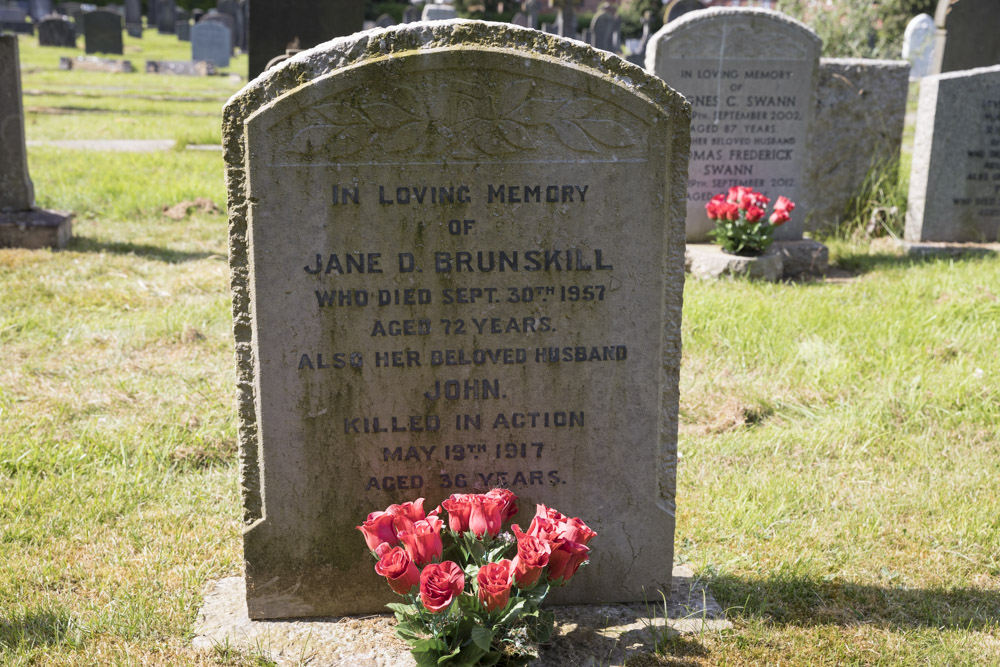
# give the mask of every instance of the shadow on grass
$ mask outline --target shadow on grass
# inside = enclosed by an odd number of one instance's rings
[[[104,252],[112,254],[131,255],[145,257],[172,264],[198,260],[220,255],[218,253],[201,251],[195,252],[176,250],[158,246],[121,242],[104,242],[85,237],[74,237],[68,245],[67,250],[79,252]]]
[[[889,252],[841,252],[831,263],[831,268],[846,271],[852,274],[857,275],[885,269],[901,269],[928,264],[978,260],[995,254],[987,251],[979,252],[971,250],[958,254],[933,254],[919,255],[897,254]]]
[[[966,630],[996,629],[1000,624],[1000,591],[963,588],[951,589],[912,589],[874,586],[832,581],[828,582],[805,577],[778,576],[766,579],[749,579],[719,574],[709,580],[710,588],[731,621],[743,616],[756,616],[777,624],[804,626],[829,625],[849,626],[860,624],[881,626],[895,629],[942,628]]]
[[[13,649],[69,644],[78,645],[83,641],[82,629],[67,612],[33,611],[10,618],[0,615],[0,646]]]

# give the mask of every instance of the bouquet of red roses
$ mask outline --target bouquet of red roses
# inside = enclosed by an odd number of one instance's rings
[[[504,523],[518,512],[515,494],[505,489],[494,489],[485,494],[454,494],[427,515],[423,508],[423,498],[374,512],[358,528],[363,534],[368,547],[377,561],[375,569],[406,602],[389,604],[398,621],[396,634],[408,643],[419,666],[443,665],[454,667],[525,664],[537,658],[537,644],[550,638],[554,623],[553,615],[539,608],[550,587],[565,585],[589,558],[588,542],[597,534],[578,518],[568,518],[555,510],[539,504],[527,532],[512,524],[510,533],[501,531]],[[447,523],[438,516],[446,512]]]
[[[707,216],[715,222],[715,228],[710,233],[714,240],[722,246],[724,251],[741,256],[757,256],[763,254],[772,243],[774,228],[788,221],[795,204],[784,196],[780,196],[774,205],[772,215],[765,219],[767,205],[771,202],[769,198],[749,187],[739,186],[730,188],[728,194],[717,194],[706,205]]]

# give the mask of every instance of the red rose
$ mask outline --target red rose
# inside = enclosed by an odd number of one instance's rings
[[[507,489],[496,488],[489,491],[486,495],[492,497],[499,499],[504,503],[501,511],[502,517],[502,524],[518,513],[517,498],[514,493]]]
[[[551,542],[558,539],[559,523],[544,516],[536,516],[529,526],[527,534],[531,536],[547,542]]]
[[[597,534],[590,528],[579,518],[570,518],[559,523],[558,539],[571,542],[587,545]]]
[[[469,496],[472,507],[469,522],[469,528],[477,538],[482,538],[486,533],[491,537],[496,537],[500,532],[503,521],[503,509],[506,503],[499,498],[481,494]]]
[[[421,601],[426,609],[433,613],[445,611],[462,592],[465,584],[465,577],[460,567],[454,561],[445,561],[441,563],[432,563],[427,565],[420,574],[419,584]]]
[[[404,595],[410,592],[414,586],[420,585],[420,572],[404,549],[398,546],[390,549],[383,549],[375,569],[378,574],[386,577],[389,585],[396,594]]]
[[[726,203],[721,217],[729,221],[736,221],[739,217],[739,213],[740,209],[736,204],[730,203]]]
[[[726,201],[737,206],[740,205],[744,197],[747,193],[752,192],[752,189],[744,186],[735,186],[730,188]]]
[[[512,561],[504,559],[498,562],[489,562],[482,566],[477,574],[478,592],[478,597],[486,611],[490,612],[506,607],[509,600],[512,578]]]
[[[400,532],[398,538],[403,544],[407,553],[416,565],[421,566],[434,560],[439,560],[442,555],[443,547],[441,535],[441,530],[443,523],[437,516],[431,515],[425,519],[413,523],[411,530]]]
[[[449,529],[454,533],[459,534],[469,531],[469,524],[472,508],[472,504],[470,498],[470,494],[452,494],[448,499],[442,502],[441,507],[448,513]]]
[[[385,543],[391,545],[395,545],[398,541],[396,532],[393,526],[394,518],[392,515],[380,511],[369,514],[367,519],[362,525],[355,527],[363,533],[367,545],[370,550],[374,552],[380,544]]]
[[[779,197],[774,206],[774,211],[784,210],[790,213],[795,207],[795,203],[783,196],[779,196]]]
[[[520,527],[515,524],[512,529],[517,539],[518,552],[512,562],[514,570],[514,578],[519,588],[530,588],[535,584],[544,568],[548,565],[551,552],[551,545],[546,541],[522,532]]]
[[[754,223],[760,220],[764,216],[765,210],[755,205],[750,205],[746,210],[746,220],[749,222]]]
[[[775,209],[769,219],[770,223],[775,226],[779,226],[784,223],[788,221],[790,217],[786,209]]]
[[[722,215],[725,209],[726,197],[724,194],[718,194],[711,199],[706,205],[706,209],[708,217],[713,220],[719,219]]]
[[[553,545],[549,561],[549,566],[547,578],[550,582],[562,579],[563,584],[567,583],[573,576],[581,564],[588,560],[589,548],[583,544],[567,541],[563,541]]]

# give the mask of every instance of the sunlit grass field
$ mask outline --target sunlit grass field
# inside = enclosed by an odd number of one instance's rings
[[[642,665],[1000,665],[1000,258],[910,260],[851,241],[829,240],[839,281],[773,284],[689,281],[685,287],[677,541],[676,555],[706,580],[734,626],[730,631],[672,638]],[[241,573],[236,421],[225,215],[199,212],[175,221],[162,208],[202,196],[225,208],[222,153],[186,150],[116,153],[32,146],[28,155],[39,206],[76,212],[73,243],[65,252],[0,250],[0,663],[7,665],[259,664],[256,655],[225,648],[199,653],[189,647],[195,618],[207,582]],[[60,72],[55,67],[66,49],[40,49],[33,38],[21,38],[28,140],[149,138],[218,144],[221,105],[241,84],[230,79]],[[184,59],[190,46],[148,31],[140,44],[126,37],[126,57]],[[245,70],[245,55],[232,70]]]

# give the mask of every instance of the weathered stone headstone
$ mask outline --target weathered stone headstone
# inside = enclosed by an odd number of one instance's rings
[[[131,24],[142,24],[142,4],[141,0],[125,0],[124,6],[125,10],[124,18],[126,25]]]
[[[421,10],[414,6],[410,5],[405,8],[403,14],[403,23],[412,23],[421,20]]]
[[[511,22],[513,24],[522,27],[530,27],[530,19],[527,15],[522,12],[518,12],[512,17]]]
[[[675,20],[686,14],[695,11],[706,9],[705,3],[700,0],[673,0],[664,8],[664,24]]]
[[[421,20],[426,21],[437,21],[454,19],[457,15],[455,8],[450,4],[434,2],[425,4],[421,16]]]
[[[156,7],[156,21],[157,31],[161,34],[173,34],[175,29],[176,20],[176,7],[175,0],[157,0]]]
[[[20,77],[18,38],[12,35],[0,35],[0,247],[17,247],[38,248],[47,246],[63,248],[70,239],[71,223],[68,215],[34,209],[34,189],[28,171]]]
[[[937,29],[932,73],[943,73],[989,66],[1000,64],[1000,20],[1000,4],[995,0],[938,0],[934,19]]]
[[[842,220],[851,200],[858,192],[872,168],[898,170],[907,103],[910,67],[907,61],[822,58],[820,64],[814,111],[808,146],[806,175],[809,193],[804,199],[810,203],[809,216],[802,219],[808,231],[832,231]]]
[[[230,17],[232,20],[230,27],[233,32],[233,43],[234,49],[244,49],[246,46],[242,36],[245,32],[243,24],[243,14],[236,0],[219,0],[216,6],[216,11]]]
[[[575,6],[579,4],[581,0],[552,0],[553,7],[557,8],[557,13],[555,25],[555,33],[561,36],[573,39],[577,39],[578,35],[578,23],[577,16],[575,12]]]
[[[251,79],[260,74],[271,59],[284,54],[290,45],[297,42],[296,48],[308,49],[336,37],[351,34],[360,30],[364,19],[364,4],[355,0],[282,0],[281,4],[269,0],[249,0],[248,6],[249,34],[249,75]]]
[[[76,47],[76,33],[71,22],[67,18],[59,16],[49,16],[38,22],[38,37],[40,46],[64,47]]]
[[[919,79],[931,73],[933,58],[936,28],[933,18],[927,14],[920,14],[909,21],[905,30],[902,51],[902,57],[911,63],[911,79]]]
[[[382,28],[392,27],[390,26],[396,25],[396,21],[391,15],[387,14],[381,14],[376,20],[376,26]]]
[[[529,19],[529,24],[527,27],[535,29],[539,29],[539,15],[540,13],[539,0],[525,0],[523,5],[525,13],[526,13]]]
[[[221,22],[209,20],[205,18],[191,28],[192,61],[207,61],[218,67],[228,67],[232,51],[231,32],[229,28]]]
[[[596,48],[607,51],[615,52],[615,13],[608,2],[602,3],[599,13],[594,15],[590,25],[590,29],[592,34],[592,45]]]
[[[180,20],[175,23],[175,31],[178,41],[182,41],[189,42],[190,40],[191,23],[187,20]]]
[[[203,16],[200,22],[213,21],[223,24],[229,29],[232,36],[233,46],[235,48],[235,41],[236,21],[231,15],[215,10],[211,10]]]
[[[82,18],[85,46],[85,52],[89,54],[96,53],[123,54],[122,19],[117,13],[104,10],[97,10],[92,12],[85,13]]]
[[[991,242],[1000,240],[1000,104],[1000,66],[926,77],[921,81],[916,131],[912,159],[905,235],[906,241]]]
[[[36,23],[53,12],[53,7],[52,0],[31,0],[29,13]]]
[[[572,585],[553,594],[557,603],[640,600],[669,587],[673,528],[688,106],[659,80],[619,59],[602,59],[591,48],[508,25],[455,20],[342,38],[296,56],[243,89],[224,110],[239,397],[247,599],[251,619],[378,612],[391,595],[374,573],[355,525],[371,511],[421,496],[431,508],[450,494],[506,485],[520,496],[522,525],[540,502],[585,519],[602,541]]]
[[[688,98],[694,109],[687,223],[688,241],[705,241],[714,223],[706,216],[705,205],[712,197],[737,185],[750,186],[775,200],[781,194],[798,203],[793,219],[776,230],[775,239],[800,239],[808,209],[804,179],[807,133],[812,112],[821,41],[811,29],[787,16],[771,10],[744,8],[712,8],[690,13],[664,26],[654,35],[647,50],[646,67]]]

